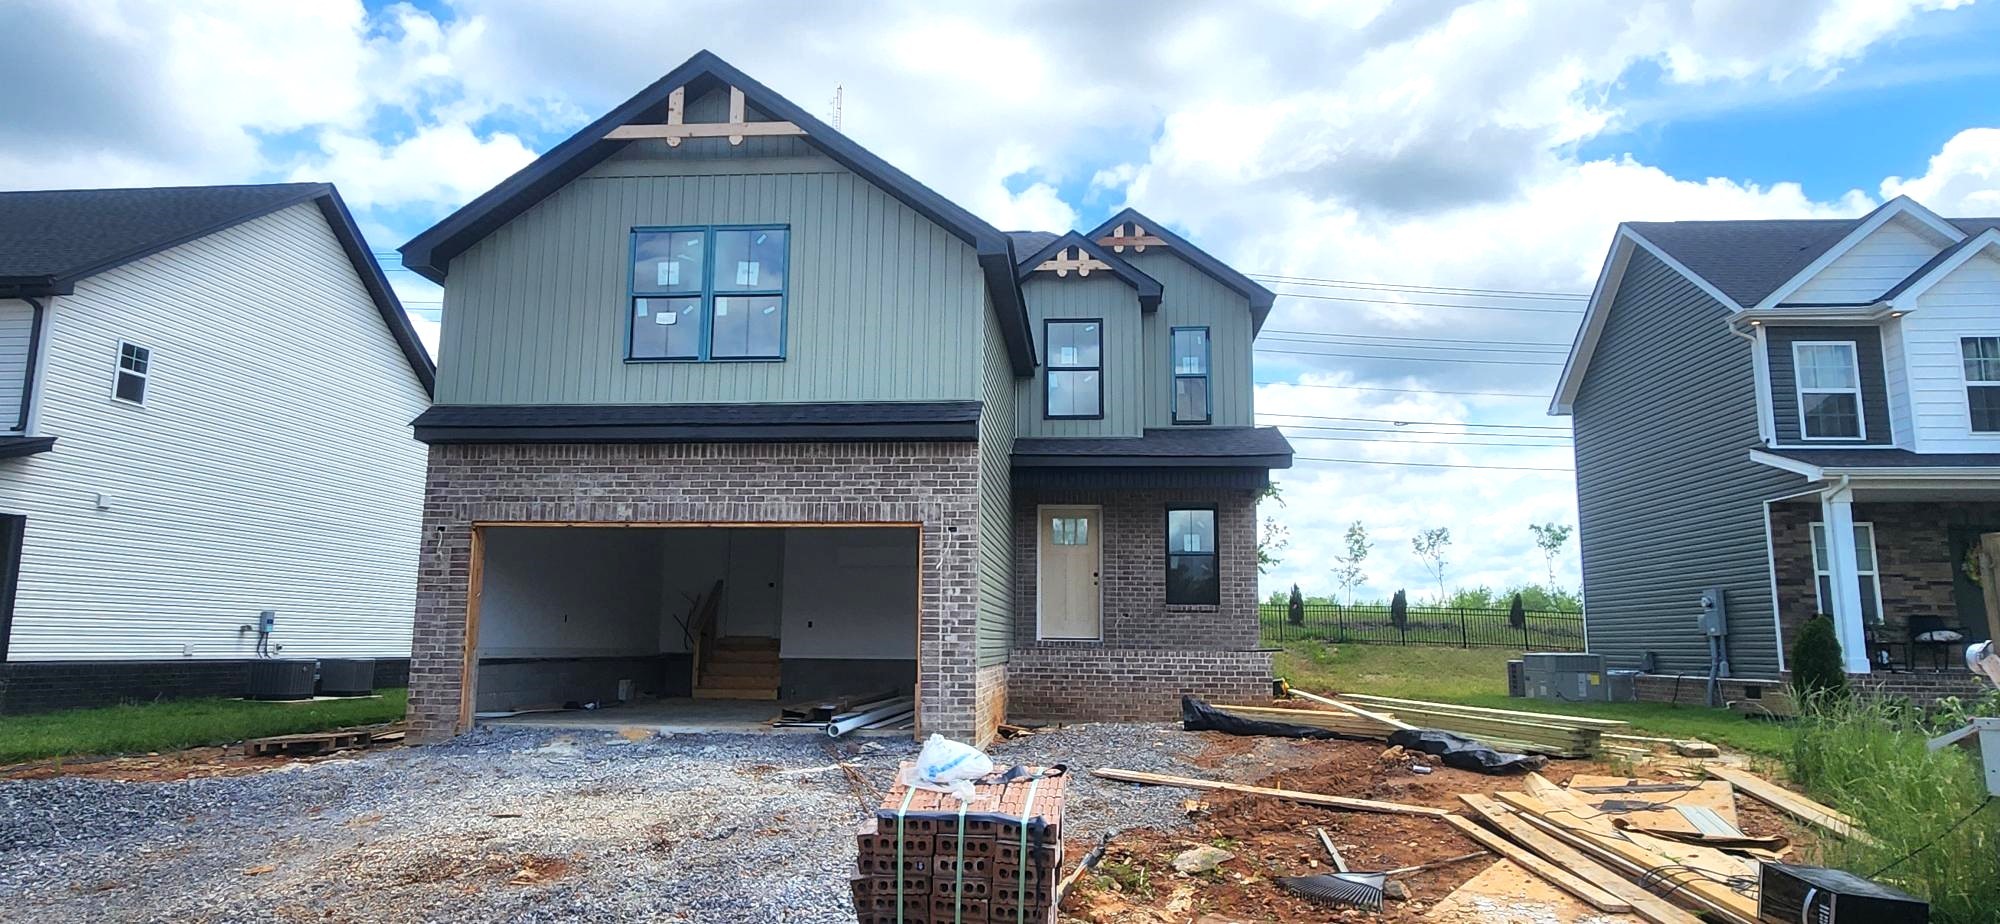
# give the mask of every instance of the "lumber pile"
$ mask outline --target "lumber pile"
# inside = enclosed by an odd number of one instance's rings
[[[1055,776],[1004,782],[976,782],[974,799],[963,804],[953,795],[909,788],[897,782],[857,834],[858,870],[850,885],[859,924],[975,924],[1027,922],[1050,924],[1055,920],[1055,892],[1061,860],[1064,778]]]
[[[1395,718],[1420,727],[1437,729],[1476,739],[1498,748],[1557,757],[1577,758],[1595,756],[1603,750],[1603,734],[1627,732],[1630,726],[1626,722],[1547,713],[1495,709],[1348,693],[1340,699],[1370,710],[1392,712]]]

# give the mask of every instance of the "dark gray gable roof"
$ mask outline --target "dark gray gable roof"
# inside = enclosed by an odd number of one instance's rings
[[[1292,461],[1292,447],[1280,431],[1273,427],[1194,427],[1146,428],[1140,437],[1073,438],[1069,437],[1032,437],[1015,439],[1012,454],[1016,466],[1252,466],[1270,468],[1288,468]]]
[[[1158,281],[1134,267],[1117,255],[1098,245],[1091,239],[1073,231],[1053,236],[1040,247],[1019,260],[1016,277],[1021,281],[1025,281],[1036,272],[1035,268],[1061,250],[1074,246],[1105,263],[1115,277],[1135,289],[1142,309],[1148,311],[1157,310],[1162,296],[1162,286]],[[1018,243],[1021,232],[1010,232],[1010,237],[1015,237]]]
[[[1917,453],[1900,449],[1759,449],[1770,454],[1825,468],[1843,469],[1852,468],[1890,468],[1935,469],[2000,467],[2000,453]]]
[[[1038,251],[1061,235],[1053,232],[1039,231],[1010,231],[1006,233],[1012,242],[1017,255],[1031,254]]]
[[[771,441],[776,440],[976,440],[981,404],[976,401],[929,401],[915,402],[753,403],[666,405],[440,405],[429,408],[413,422],[418,439],[426,443]]]
[[[1027,318],[1013,275],[1014,257],[1008,236],[893,166],[705,49],[643,90],[544,153],[541,157],[400,247],[405,267],[442,284],[452,259],[496,229],[604,160],[630,142],[605,140],[604,135],[617,126],[664,117],[666,102],[673,90],[686,86],[690,101],[713,87],[728,85],[743,91],[746,103],[778,121],[790,121],[806,131],[804,140],[975,248],[1002,325],[1016,374],[1026,375],[1035,368]]]
[[[1756,305],[1825,253],[1867,218],[1863,216],[1851,219],[1642,222],[1631,222],[1626,225],[1743,307]],[[2000,218],[1946,219],[1971,235],[2000,224]]]
[[[1126,208],[1107,219],[1085,235],[1093,241],[1103,237],[1119,224],[1135,222],[1152,234],[1167,242],[1169,252],[1185,260],[1229,289],[1245,297],[1250,305],[1253,321],[1253,336],[1258,332],[1268,315],[1275,297],[1272,292],[1135,209]]]
[[[427,393],[434,389],[435,367],[335,188],[325,183],[0,192],[0,297],[69,295],[80,280],[296,204],[315,202]]]

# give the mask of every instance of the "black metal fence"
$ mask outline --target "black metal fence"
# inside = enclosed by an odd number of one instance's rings
[[[1261,639],[1265,645],[1310,640],[1344,643],[1435,646],[1466,648],[1503,648],[1525,651],[1584,651],[1583,616],[1579,613],[1526,611],[1519,625],[1512,623],[1507,609],[1408,606],[1403,624],[1397,625],[1387,605],[1307,604],[1298,622],[1291,620],[1286,604],[1264,604],[1260,606]]]

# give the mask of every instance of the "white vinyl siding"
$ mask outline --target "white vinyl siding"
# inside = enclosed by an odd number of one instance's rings
[[[1915,437],[1914,449],[1923,452],[2000,452],[2000,433],[1979,433],[1971,430],[1962,341],[1963,337],[2000,335],[2000,276],[2000,260],[1991,251],[1972,257],[1920,296],[1906,315],[1899,320]]]
[[[1951,242],[1914,219],[1900,216],[1887,222],[1824,268],[1803,286],[1784,299],[1787,304],[1865,304],[1875,300],[1928,261]]]
[[[428,400],[317,207],[309,202],[239,225],[88,279],[52,301],[36,433],[58,441],[49,453],[0,462],[0,511],[26,515],[27,526],[9,658],[22,661],[250,657],[255,635],[238,629],[273,608],[281,656],[409,656],[426,454],[407,426]],[[152,347],[154,364],[143,408],[110,396],[120,340]]]
[[[21,420],[21,407],[24,389],[30,373],[28,366],[35,312],[33,306],[25,300],[0,300],[0,432],[18,433]]]

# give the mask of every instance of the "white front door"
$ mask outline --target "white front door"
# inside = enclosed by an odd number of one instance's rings
[[[1101,639],[1100,595],[1101,543],[1101,507],[1046,506],[1038,508],[1038,639]]]

